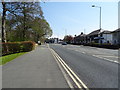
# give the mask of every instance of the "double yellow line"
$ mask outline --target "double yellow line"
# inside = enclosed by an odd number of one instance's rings
[[[53,49],[49,48],[49,44],[48,47],[50,50],[55,59],[64,69],[73,81],[80,90],[90,90],[88,88],[80,79],[73,71],[64,61]],[[68,80],[67,79],[68,85],[69,83],[70,88],[74,88]]]

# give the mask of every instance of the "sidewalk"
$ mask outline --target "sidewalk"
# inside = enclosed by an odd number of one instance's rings
[[[12,61],[6,64],[2,67],[2,83],[3,88],[69,88],[67,83],[55,60],[51,53],[47,47],[48,46],[42,45],[40,46],[39,46],[34,50],[33,51],[23,55]]]

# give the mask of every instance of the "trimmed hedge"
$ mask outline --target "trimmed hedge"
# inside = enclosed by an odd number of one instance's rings
[[[35,42],[29,41],[26,41],[22,42],[12,42],[2,43],[2,56],[5,55],[11,54],[15,53],[24,52],[32,51],[35,47]]]
[[[116,45],[106,44],[92,43],[87,43],[89,44],[84,44],[84,46],[89,46],[102,48],[113,49],[119,49],[120,47],[120,45]]]
[[[100,44],[98,43],[86,43],[82,44],[78,43],[71,43],[74,45],[81,45],[94,47],[104,48],[111,49],[119,49],[120,48],[120,44],[118,45],[112,45],[109,43]]]

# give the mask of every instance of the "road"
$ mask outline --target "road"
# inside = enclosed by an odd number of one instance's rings
[[[66,45],[54,44],[50,44],[48,45],[43,45],[39,46],[34,50],[17,58],[10,62],[2,66],[2,87],[5,88],[65,88],[82,87],[86,87],[90,89],[93,88],[118,88],[118,50],[114,50],[98,48],[85,46]]]
[[[65,45],[63,45],[55,44],[57,45],[51,44],[50,47],[51,48],[59,54],[59,55],[67,64],[79,77],[87,86],[89,88],[118,88],[118,50],[112,50],[99,48],[84,46]]]

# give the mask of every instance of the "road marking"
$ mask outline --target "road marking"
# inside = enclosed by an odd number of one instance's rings
[[[72,84],[66,74],[62,67],[58,61],[54,54],[51,50],[49,46],[49,44],[47,44],[48,47],[53,56],[57,63],[65,79],[67,83],[71,89],[72,90],[74,88]]]
[[[82,89],[83,86],[84,89],[89,90],[88,88],[80,79],[73,71],[72,69],[71,71],[71,69],[63,60],[53,49],[50,49],[54,55],[63,67],[69,75],[74,82],[77,86],[78,88]],[[80,83],[80,84],[79,85],[79,83]],[[82,87],[81,86],[82,84]]]
[[[63,74],[63,75],[66,80],[68,84],[71,89],[74,88],[67,76],[65,72],[61,66],[57,59],[51,50],[50,50],[56,61],[59,67]]]
[[[116,63],[120,63],[118,61],[114,61]]]
[[[82,51],[82,52],[79,50],[74,50],[81,53],[86,54],[86,52]]]
[[[120,63],[117,61],[115,61],[107,58],[101,57],[97,55],[92,55],[92,56],[102,59],[112,62],[116,63]]]
[[[78,88],[82,88],[76,80],[68,70],[60,60],[58,58],[60,57],[57,57],[57,58],[64,68],[72,79],[76,84],[78,87]]]
[[[85,52],[81,52],[84,54],[85,54]]]
[[[59,54],[58,56],[60,59],[71,72],[77,79],[83,86],[84,88],[88,88],[80,79],[73,71],[62,59],[62,58],[59,57]],[[57,53],[56,52],[56,54],[57,54]]]
[[[106,55],[108,56],[97,54],[94,55],[105,57],[111,57],[118,58],[118,56]]]
[[[76,84],[77,83],[78,87],[81,88],[80,86],[74,78],[72,75],[63,64],[58,58],[52,50],[51,51],[55,59],[58,63],[59,65],[61,64],[66,71],[73,80]],[[67,76],[66,75],[66,79],[71,89],[74,88]],[[65,75],[65,71],[64,74],[62,75]],[[59,61],[60,62],[58,62],[58,61]]]
[[[81,53],[86,54],[86,52],[78,50],[74,50]],[[66,49],[73,50],[75,49],[68,48]]]

